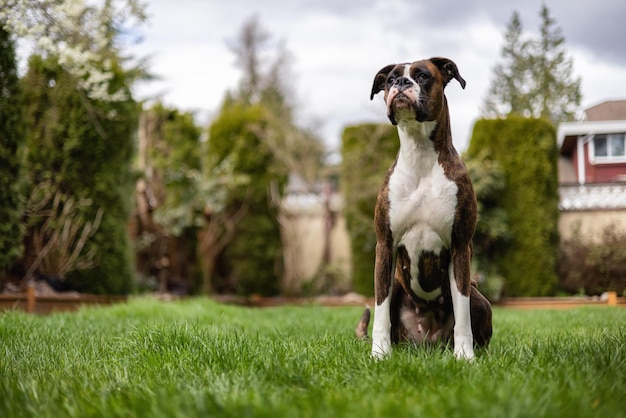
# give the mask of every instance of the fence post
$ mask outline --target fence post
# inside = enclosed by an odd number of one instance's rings
[[[34,313],[35,311],[35,302],[36,304],[35,295],[35,288],[33,283],[29,283],[26,290],[27,296],[27,305],[26,309],[28,313]]]
[[[607,298],[607,304],[610,306],[616,306],[617,304],[617,293],[614,291],[611,291],[607,292],[608,297]]]

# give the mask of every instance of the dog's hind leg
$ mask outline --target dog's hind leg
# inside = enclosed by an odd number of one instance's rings
[[[369,307],[366,307],[355,329],[355,334],[358,339],[365,340],[369,340],[368,333],[368,328],[370,320],[371,315],[371,311]]]
[[[488,347],[492,334],[492,310],[489,302],[479,291],[473,282],[471,290],[470,301],[471,322],[474,346],[484,348]]]

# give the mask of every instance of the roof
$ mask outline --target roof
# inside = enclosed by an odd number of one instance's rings
[[[557,143],[562,155],[570,154],[576,143],[576,139],[580,136],[590,136],[597,134],[621,133],[626,132],[626,99],[623,100],[608,100],[588,108],[584,112],[585,116],[584,120],[573,122],[566,122],[559,124],[557,134]]]
[[[559,124],[557,135],[557,143],[561,149],[566,145],[567,139],[573,140],[579,136],[599,134],[621,133],[626,132],[626,119],[622,120],[594,121],[566,122]]]
[[[589,108],[584,111],[587,121],[599,121],[622,120],[626,120],[626,100],[609,100]]]

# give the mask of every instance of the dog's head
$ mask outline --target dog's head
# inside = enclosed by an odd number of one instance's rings
[[[388,116],[392,124],[397,125],[398,121],[407,119],[416,120],[420,122],[436,120],[444,106],[444,88],[453,78],[457,80],[464,90],[466,84],[465,80],[460,76],[456,64],[447,58],[436,57],[411,63],[389,65],[379,70],[374,79],[370,99],[380,91],[384,91],[384,98],[387,108]]]

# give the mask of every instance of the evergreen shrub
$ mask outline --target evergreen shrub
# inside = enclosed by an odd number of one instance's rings
[[[342,147],[341,186],[345,200],[345,207],[344,211],[347,226],[351,241],[352,267],[352,286],[354,291],[367,295],[374,295],[374,275],[376,236],[374,226],[374,211],[378,192],[384,181],[387,172],[394,160],[399,148],[399,141],[396,128],[388,124],[363,124],[347,127],[342,133]]]
[[[251,105],[234,102],[225,104],[220,114],[210,126],[206,159],[216,165],[228,158],[233,163],[235,173],[245,175],[250,181],[231,190],[227,199],[225,212],[235,213],[244,207],[245,216],[236,226],[236,233],[217,261],[217,270],[213,275],[214,290],[222,292],[235,292],[239,294],[249,294],[274,295],[279,292],[279,285],[282,272],[282,246],[279,226],[277,222],[278,206],[271,200],[270,189],[282,190],[287,178],[286,170],[277,161],[271,150],[264,141],[264,135],[268,134],[269,127],[266,108],[261,105]]]
[[[542,119],[532,119],[512,116],[505,119],[481,120],[476,122],[467,154],[472,158],[482,153],[484,157],[498,162],[504,173],[506,187],[499,196],[497,204],[505,210],[509,224],[510,239],[493,253],[492,261],[505,279],[505,294],[509,296],[543,296],[553,294],[557,287],[557,251],[559,242],[558,227],[558,183],[557,162],[558,152],[554,127],[549,121]]]

